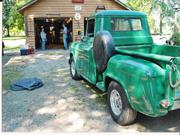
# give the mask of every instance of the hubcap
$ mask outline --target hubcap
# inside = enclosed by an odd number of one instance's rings
[[[71,72],[74,77],[75,75],[75,65],[73,60],[71,63]]]
[[[122,110],[122,102],[121,97],[119,93],[116,89],[115,89],[111,91],[110,96],[110,102],[111,108],[114,114],[118,116],[121,114]]]

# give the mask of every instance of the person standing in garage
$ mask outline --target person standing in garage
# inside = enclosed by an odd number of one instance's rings
[[[41,38],[41,46],[42,50],[45,50],[46,40],[47,42],[46,33],[44,32],[44,28],[43,27],[40,34]]]
[[[61,25],[63,26],[63,38],[64,48],[65,50],[68,49],[67,46],[67,41],[68,31],[66,26],[64,25],[66,24]]]

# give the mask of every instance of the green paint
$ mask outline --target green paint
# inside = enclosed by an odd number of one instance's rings
[[[94,37],[89,37],[87,30],[87,35],[80,41],[72,43],[70,49],[70,54],[74,59],[76,68],[78,72],[82,76],[91,83],[95,85],[104,92],[106,92],[110,81],[114,80],[118,82],[124,89],[129,101],[130,105],[137,111],[152,117],[162,116],[168,113],[168,111],[180,108],[180,87],[172,88],[169,82],[169,73],[172,69],[172,63],[180,72],[180,47],[178,46],[158,45],[154,44],[151,36],[145,14],[141,12],[123,11],[103,11],[92,15],[89,19],[95,19],[94,34],[101,30],[105,30],[110,32],[113,38],[115,44],[115,48],[116,54],[109,59],[106,70],[102,73],[98,73],[96,70],[96,65],[93,56],[93,43]],[[112,31],[112,18],[117,18],[130,19],[129,22],[131,25],[131,19],[141,19],[141,24],[142,30],[115,31]],[[173,71],[171,78],[174,84],[180,77],[177,71]],[[168,108],[165,108],[160,105],[163,100],[167,100],[170,104]]]

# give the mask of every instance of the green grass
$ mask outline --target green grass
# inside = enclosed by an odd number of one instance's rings
[[[20,50],[20,46],[18,44],[17,46],[9,47],[11,46],[6,46],[4,49],[4,51],[19,51]]]
[[[4,67],[2,71],[2,90],[9,90],[10,89],[10,85],[15,81],[16,81],[21,78],[22,74],[21,76],[21,71],[17,68],[19,67],[12,66],[10,67]]]
[[[14,40],[25,39],[27,37],[23,36],[13,36],[11,37],[3,37],[3,40]]]

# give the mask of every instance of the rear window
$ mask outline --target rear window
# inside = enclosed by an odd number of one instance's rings
[[[139,19],[125,18],[111,18],[111,30],[114,31],[133,31],[142,30],[142,26],[141,19],[137,18]]]

